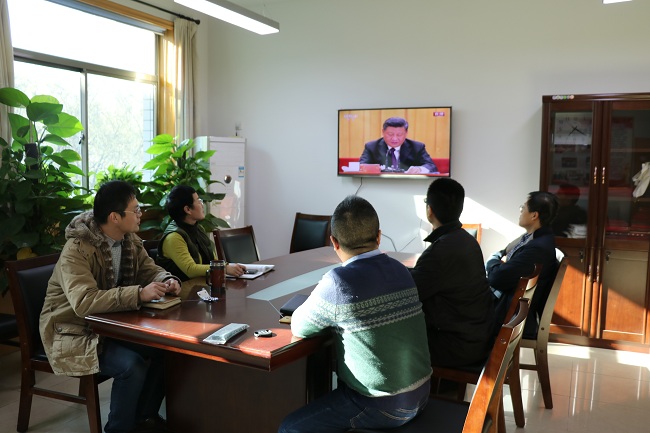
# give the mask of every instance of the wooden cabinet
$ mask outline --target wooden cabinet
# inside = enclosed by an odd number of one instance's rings
[[[556,95],[543,97],[541,189],[557,194],[560,204],[558,216],[553,226],[558,247],[568,256],[570,265],[557,302],[551,331],[555,340],[588,345],[647,349],[650,345],[650,297],[648,260],[650,248],[650,167],[650,93],[642,94]],[[647,172],[641,170],[646,164]]]

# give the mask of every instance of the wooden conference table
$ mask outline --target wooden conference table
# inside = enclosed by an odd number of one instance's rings
[[[331,389],[331,370],[328,338],[300,339],[292,336],[289,325],[279,323],[279,308],[296,293],[309,294],[322,275],[330,268],[339,265],[340,261],[330,246],[282,256],[260,262],[275,265],[274,270],[252,280],[228,279],[225,294],[217,302],[205,303],[195,293],[206,286],[203,278],[185,281],[181,295],[183,302],[166,310],[143,308],[137,311],[98,314],[87,317],[94,331],[101,335],[155,347],[166,350],[167,419],[169,428],[176,433],[203,433],[276,432],[283,417]],[[220,346],[203,343],[204,338],[229,323],[244,323],[251,326],[246,332],[239,334]],[[408,266],[413,266],[417,256],[405,253],[388,253]],[[252,333],[258,329],[273,330],[272,338],[255,338]]]

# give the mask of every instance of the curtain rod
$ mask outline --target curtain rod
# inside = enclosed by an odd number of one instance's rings
[[[180,18],[195,22],[198,26],[200,24],[200,20],[189,17],[157,6],[150,4],[140,0],[131,0],[133,1],[156,9],[173,15]]]

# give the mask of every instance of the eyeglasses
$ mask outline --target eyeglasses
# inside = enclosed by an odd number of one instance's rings
[[[139,216],[143,215],[142,214],[142,211],[140,206],[137,206],[135,209],[135,211],[125,210],[122,212],[126,212],[135,214]]]
[[[199,203],[203,204],[204,202],[204,200],[200,198],[197,199]]]

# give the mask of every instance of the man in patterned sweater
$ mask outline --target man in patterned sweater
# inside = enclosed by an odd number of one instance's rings
[[[378,216],[370,203],[357,196],[349,196],[337,206],[331,221],[331,242],[343,265],[326,273],[307,300],[292,314],[292,333],[300,338],[328,332],[332,332],[337,359],[338,386],[334,391],[287,416],[280,427],[279,433],[323,433],[345,432],[353,428],[393,428],[407,423],[423,409],[429,395],[431,369],[424,318],[415,283],[406,267],[379,251],[380,234]]]

